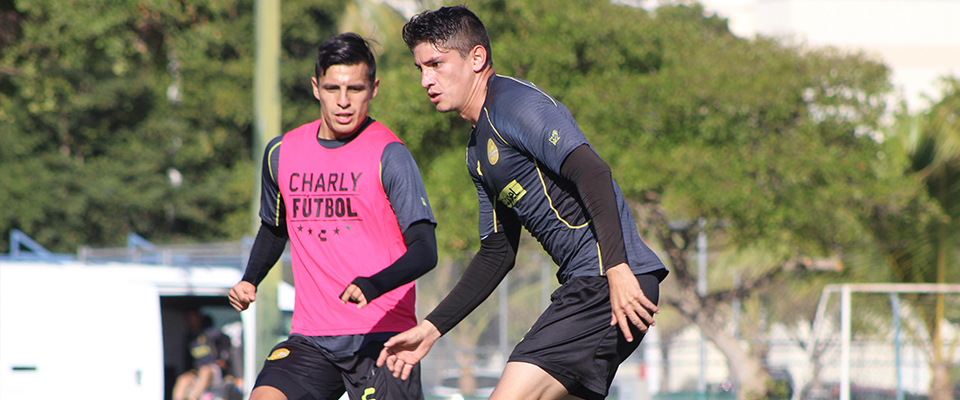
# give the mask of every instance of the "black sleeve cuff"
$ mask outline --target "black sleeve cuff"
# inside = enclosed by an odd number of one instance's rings
[[[411,224],[403,234],[407,248],[406,252],[391,265],[371,277],[356,277],[352,283],[357,285],[363,293],[366,300],[370,302],[386,293],[415,280],[433,269],[437,263],[437,249],[434,224],[427,220],[422,220]]]

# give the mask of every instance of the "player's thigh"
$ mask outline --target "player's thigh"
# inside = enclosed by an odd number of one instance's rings
[[[534,324],[511,354],[510,361],[523,362],[537,365],[557,380],[571,393],[584,399],[600,399],[606,396],[620,363],[633,353],[643,336],[635,326],[631,326],[635,338],[634,342],[627,342],[617,326],[610,326],[611,312],[609,286],[605,277],[583,277],[570,280],[553,294],[551,304]],[[637,275],[638,283],[651,300],[656,302],[658,294],[658,279],[650,274]]]
[[[197,378],[197,375],[195,371],[191,370],[183,373],[177,377],[176,381],[176,385],[184,386],[185,385],[192,385]]]
[[[555,400],[563,398],[569,394],[562,383],[538,366],[524,362],[508,362],[489,400]]]
[[[361,350],[353,361],[351,365],[339,365],[344,372],[344,383],[351,400],[423,400],[423,390],[421,385],[420,364],[415,364],[408,379],[404,380],[394,377],[391,371],[386,366],[376,367],[376,360],[382,347],[382,342],[375,342],[367,345]]]
[[[250,400],[288,400],[286,396],[278,389],[274,387],[268,386],[257,386],[251,393]]]
[[[292,335],[289,339],[277,345],[265,362],[255,384],[255,391],[261,387],[269,387],[277,390],[283,394],[284,398],[291,400],[336,400],[343,394],[345,389],[340,369],[318,348],[304,338]],[[269,390],[263,389],[264,395],[269,396],[276,394]],[[271,399],[276,397],[265,397]]]

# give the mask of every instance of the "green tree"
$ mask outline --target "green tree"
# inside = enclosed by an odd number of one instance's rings
[[[913,115],[902,111],[884,149],[902,168],[901,172],[921,186],[923,191],[902,193],[894,202],[877,205],[868,224],[874,234],[889,268],[887,277],[894,282],[913,283],[960,283],[960,254],[956,250],[960,245],[960,78],[948,77],[942,80],[944,89],[940,100],[928,109]],[[932,373],[930,397],[937,400],[952,399],[951,375],[950,370],[952,360],[960,343],[960,338],[944,337],[943,329],[948,320],[959,321],[958,304],[947,304],[944,295],[907,295],[904,299],[914,304],[915,316],[922,322],[924,329],[920,332],[927,346],[927,355]]]
[[[19,1],[5,4],[5,32],[0,79],[0,119],[5,127],[1,132],[0,167],[4,172],[0,181],[0,232],[18,227],[54,251],[73,252],[79,244],[103,245],[121,242],[128,231],[153,237],[179,241],[185,237],[206,240],[240,233],[249,194],[249,84],[249,44],[245,42],[244,25],[249,26],[249,15],[238,11],[247,4],[206,4],[186,6],[179,2]]]
[[[252,1],[243,0],[182,2],[165,0],[79,1],[0,1],[0,115],[2,147],[0,151],[0,233],[19,228],[53,251],[72,252],[80,245],[103,246],[121,244],[127,233],[134,232],[158,242],[236,239],[249,232],[252,165],[250,157],[260,157],[263,149],[251,149],[253,48]],[[283,63],[284,129],[316,117],[309,78],[318,41],[335,33],[337,16],[345,9],[346,0],[312,1],[284,1]],[[3,240],[0,251],[9,251]]]
[[[886,67],[859,54],[787,45],[768,39],[745,40],[731,35],[724,20],[705,16],[701,6],[661,6],[654,13],[601,1],[542,2],[489,0],[470,5],[486,23],[493,46],[493,61],[498,72],[531,81],[564,102],[599,153],[611,165],[618,182],[635,207],[645,239],[663,249],[661,254],[672,268],[661,299],[701,327],[726,355],[743,397],[766,395],[763,353],[745,351],[725,327],[728,300],[747,295],[792,273],[783,268],[799,258],[842,255],[847,248],[864,245],[863,213],[900,183],[898,177],[881,175],[880,145],[873,137],[884,111],[883,97],[890,89]],[[761,265],[742,265],[742,286],[714,291],[703,297],[696,294],[696,275],[690,266],[700,228],[692,221],[707,220],[712,250],[758,248],[768,260]],[[462,185],[460,181],[434,180],[427,187]],[[449,210],[465,218],[473,218],[472,210]]]

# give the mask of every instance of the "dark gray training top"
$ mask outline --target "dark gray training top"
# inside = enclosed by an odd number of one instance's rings
[[[468,144],[466,162],[478,192],[479,208],[479,232],[481,239],[503,230],[502,219],[515,217],[539,242],[560,268],[557,275],[561,284],[574,277],[603,275],[597,236],[573,182],[560,176],[561,165],[570,153],[579,146],[589,144],[570,113],[563,105],[531,83],[506,76],[494,75],[488,80],[488,90],[484,105]],[[632,214],[617,184],[613,182],[628,264],[636,275],[666,269],[661,261],[640,239]],[[514,211],[508,215],[496,215],[494,205],[497,201]]]

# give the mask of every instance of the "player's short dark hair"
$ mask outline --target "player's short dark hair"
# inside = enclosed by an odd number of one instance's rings
[[[214,326],[214,321],[212,317],[208,315],[203,314],[201,317],[201,329],[205,330]]]
[[[464,59],[475,46],[480,45],[486,49],[487,55],[487,66],[492,65],[492,55],[489,38],[482,22],[475,14],[462,5],[448,7],[443,7],[434,11],[428,11],[415,15],[403,26],[403,38],[407,46],[412,51],[418,44],[427,43],[444,50],[456,50],[460,55]]]
[[[372,84],[376,78],[376,62],[368,41],[357,34],[352,32],[347,32],[330,39],[319,46],[317,59],[315,67],[315,74],[318,80],[326,72],[328,68],[334,65],[352,65],[365,64],[367,67],[367,78]]]

